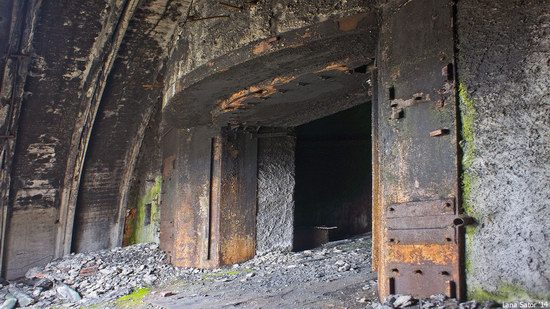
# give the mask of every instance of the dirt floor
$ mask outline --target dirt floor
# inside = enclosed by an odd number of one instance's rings
[[[173,283],[157,288],[142,299],[142,307],[181,308],[364,308],[376,299],[376,274],[371,271],[371,244],[370,235],[365,235],[354,239],[330,243],[316,249],[295,253],[269,253],[237,266],[231,268],[200,272],[198,271],[191,276],[182,276]]]

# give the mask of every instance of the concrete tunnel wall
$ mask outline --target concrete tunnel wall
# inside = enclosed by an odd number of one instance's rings
[[[469,228],[467,235],[467,248],[466,267],[469,298],[497,300],[501,301],[523,299],[550,299],[550,219],[550,81],[549,68],[550,42],[550,4],[546,1],[518,1],[460,0],[457,7],[458,56],[457,62],[460,108],[462,113],[463,155],[462,163],[463,167],[462,183],[465,211],[479,222],[477,226]]]

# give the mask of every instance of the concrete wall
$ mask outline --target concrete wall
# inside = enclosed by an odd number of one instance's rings
[[[258,188],[256,249],[258,254],[274,250],[291,250],[293,237],[294,207],[295,169],[295,164],[294,155],[296,142],[294,137],[290,136],[281,136],[283,137],[260,138],[258,146]]]
[[[466,265],[469,297],[477,299],[494,299],[502,301],[518,299],[550,299],[550,251],[548,247],[550,240],[550,130],[549,60],[550,42],[550,4],[546,1],[522,1],[460,0],[458,4],[457,16],[458,36],[458,72],[463,132],[463,177],[464,203],[467,213],[475,217],[479,224],[468,231]]]
[[[128,245],[147,242],[159,242],[160,226],[160,191],[162,184],[162,163],[159,139],[160,108],[159,108],[147,127],[136,164],[134,174],[130,183],[129,195],[127,205],[123,237],[123,245]]]

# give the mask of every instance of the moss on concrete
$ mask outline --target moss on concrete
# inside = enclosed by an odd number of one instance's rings
[[[458,83],[458,90],[460,103],[461,121],[461,140],[463,173],[461,178],[462,180],[463,208],[466,214],[473,217],[477,217],[477,216],[469,200],[472,188],[475,178],[469,171],[469,170],[473,163],[475,155],[474,147],[475,131],[474,125],[475,121],[476,113],[474,102],[469,95],[466,86],[461,82]]]
[[[479,301],[496,301],[500,303],[506,302],[519,301],[528,301],[532,302],[543,301],[549,301],[548,295],[538,295],[527,291],[521,287],[508,283],[501,283],[498,287],[494,292],[490,292],[481,288],[473,288],[469,289],[468,294],[468,299],[471,299]]]
[[[136,208],[136,216],[133,222],[129,223],[132,231],[127,244],[134,244],[138,243],[151,242],[155,241],[155,231],[158,226],[160,218],[159,207],[158,203],[162,182],[162,176],[155,177],[155,182],[153,186],[147,190],[144,196],[138,198]],[[151,208],[150,217],[150,224],[145,225],[146,208],[149,204]]]
[[[475,155],[474,147],[475,131],[474,127],[476,112],[474,102],[470,97],[467,89],[463,82],[458,82],[458,88],[461,122],[461,126],[460,130],[461,134],[462,162],[462,173],[461,177],[462,195],[462,206],[465,214],[479,220],[479,216],[473,208],[470,200],[472,188],[475,177],[470,171]],[[476,228],[473,226],[466,226],[466,248],[465,267],[467,275],[473,271],[472,261],[469,257],[469,252],[472,252],[472,242]]]

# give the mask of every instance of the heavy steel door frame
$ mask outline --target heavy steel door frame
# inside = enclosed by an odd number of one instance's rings
[[[464,226],[469,220],[462,216],[459,181],[459,126],[455,84],[455,66],[454,5],[451,1],[427,0],[388,0],[381,3],[380,22],[380,33],[377,57],[377,67],[372,71],[374,84],[372,124],[373,140],[373,269],[378,272],[379,297],[383,299],[390,294],[408,294],[418,297],[425,297],[440,293],[461,299],[465,298],[464,269]]]

